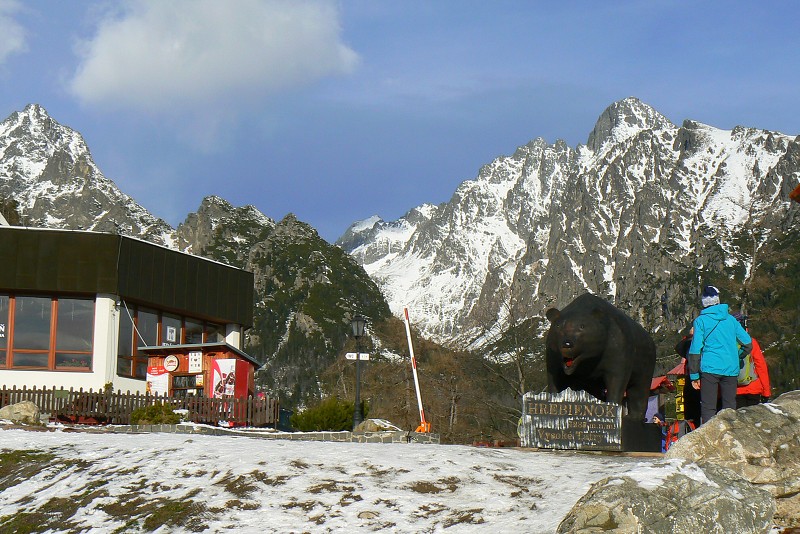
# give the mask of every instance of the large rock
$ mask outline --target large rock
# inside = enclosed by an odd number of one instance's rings
[[[686,435],[671,446],[663,461],[599,481],[578,502],[560,524],[558,532],[567,533],[612,532],[632,532],[665,533],[706,531],[710,532],[765,533],[773,526],[800,527],[800,390],[782,395],[772,402],[736,410],[723,410],[707,423]]]
[[[401,429],[388,421],[381,419],[366,419],[359,424],[354,430],[354,432],[371,432],[394,431],[400,431]]]
[[[628,473],[604,479],[593,485],[587,494],[580,499],[559,526],[557,532],[574,534],[599,532],[669,534],[690,532],[735,533],[743,534],[767,532],[771,525],[775,509],[775,501],[769,493],[757,488],[728,469],[712,464],[696,464],[683,460],[660,461]]]
[[[778,518],[783,526],[800,526],[800,502],[796,496],[800,489],[800,391],[794,391],[782,395],[770,403],[757,405],[736,410],[723,410],[707,423],[682,438],[670,447],[666,457],[698,461],[702,460],[726,466],[751,483],[770,492],[777,500]]]
[[[30,401],[23,401],[16,404],[4,406],[0,410],[0,420],[8,420],[16,423],[35,424],[40,423],[40,411],[38,406],[34,403]]]

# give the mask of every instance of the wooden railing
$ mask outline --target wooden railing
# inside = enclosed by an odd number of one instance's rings
[[[192,422],[228,426],[278,426],[279,406],[277,399],[263,398],[213,398],[189,397],[177,398],[148,394],[113,392],[109,390],[98,391],[88,390],[34,388],[30,389],[24,386],[20,389],[3,386],[0,390],[0,407],[30,400],[39,407],[40,412],[50,414],[51,419],[65,422],[89,424],[131,424],[131,415],[134,410],[159,403],[171,405],[174,410],[187,410],[186,419]]]

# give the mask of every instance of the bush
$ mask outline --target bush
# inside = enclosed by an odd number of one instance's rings
[[[149,406],[139,408],[133,411],[131,415],[131,424],[136,425],[169,424],[176,424],[180,422],[180,415],[175,414],[171,405],[158,402]]]
[[[292,415],[290,420],[292,427],[302,431],[352,431],[354,410],[354,402],[339,401],[338,397],[329,397],[315,406],[309,408],[302,412]],[[362,414],[366,420],[367,414],[367,408],[362,400]]]

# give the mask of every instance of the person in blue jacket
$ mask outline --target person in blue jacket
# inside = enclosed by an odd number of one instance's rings
[[[729,312],[727,304],[720,304],[719,289],[710,285],[704,287],[701,297],[703,309],[693,323],[694,335],[688,353],[688,371],[693,389],[700,390],[701,404],[701,422],[705,423],[717,413],[717,399],[721,397],[721,408],[736,409],[736,394],[739,371],[743,359],[752,349],[751,337],[734,317]]]

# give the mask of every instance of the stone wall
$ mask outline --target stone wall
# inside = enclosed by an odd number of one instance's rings
[[[279,432],[257,429],[229,429],[203,425],[185,424],[165,425],[138,425],[95,427],[91,430],[98,431],[120,433],[145,433],[158,432],[211,435],[241,436],[264,439],[302,441],[354,442],[361,443],[409,443],[440,444],[440,436],[436,434],[428,434],[405,431],[354,432],[345,431],[337,432]]]

